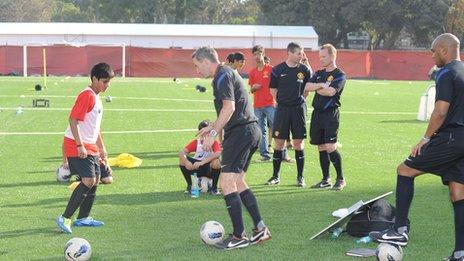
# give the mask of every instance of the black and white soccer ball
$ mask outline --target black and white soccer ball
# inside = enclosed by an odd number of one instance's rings
[[[71,174],[70,170],[67,168],[62,167],[64,166],[60,166],[56,171],[56,177],[57,181],[62,182],[69,182],[70,179],[72,175]]]
[[[213,245],[222,242],[225,232],[223,227],[219,222],[215,221],[208,221],[202,225],[200,231],[200,235],[203,242],[208,245]]]
[[[65,244],[64,251],[64,255],[66,260],[69,261],[85,261],[90,259],[92,252],[92,251],[91,247],[88,241],[82,238],[78,238],[76,237],[71,239]]]
[[[386,243],[380,243],[377,248],[376,252],[376,256],[378,261],[401,261],[403,258],[403,251],[401,247],[402,246]]]

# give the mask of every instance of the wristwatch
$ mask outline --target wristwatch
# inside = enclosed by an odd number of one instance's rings
[[[219,134],[218,133],[216,130],[212,129],[209,134],[210,134],[211,137],[215,137]]]

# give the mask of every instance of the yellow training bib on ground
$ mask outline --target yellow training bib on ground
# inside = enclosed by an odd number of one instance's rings
[[[130,154],[126,153],[122,153],[115,158],[108,158],[108,162],[110,166],[115,166],[123,168],[133,168],[138,167],[142,164],[142,160]]]

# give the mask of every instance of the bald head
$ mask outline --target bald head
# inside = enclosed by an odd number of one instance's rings
[[[454,35],[449,33],[438,35],[432,43],[431,49],[433,54],[433,58],[437,67],[441,67],[453,60],[460,60],[460,56],[459,52],[460,46],[460,42],[458,38]]]
[[[459,57],[459,53],[460,43],[459,39],[454,35],[450,33],[440,34],[433,42],[432,45],[432,49],[436,49],[441,48],[448,50],[449,53],[455,58]]]

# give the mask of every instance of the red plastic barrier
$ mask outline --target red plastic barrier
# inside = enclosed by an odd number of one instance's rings
[[[427,80],[427,74],[433,63],[430,52],[426,51],[364,51],[340,50],[338,54],[337,65],[346,72],[349,78],[369,78],[395,80]],[[122,75],[122,47],[87,46],[83,47],[78,47],[59,45],[45,47],[35,46],[28,47],[28,75],[43,74],[42,49],[46,48],[47,60],[47,74],[52,75],[88,75],[91,68],[97,62],[104,61],[110,64],[118,75]],[[133,77],[198,77],[192,63],[191,55],[194,50],[182,49],[166,49],[131,47],[126,47],[125,68],[126,76]],[[23,71],[23,50],[21,46],[0,46],[0,74],[16,73],[22,75]],[[246,56],[245,68],[240,72],[246,73],[250,71],[255,64],[250,49],[217,49],[220,61],[225,61],[228,54],[239,51]],[[276,65],[284,61],[287,57],[285,49],[267,49],[265,54],[271,58],[271,64]],[[306,53],[314,70],[320,69],[318,51],[307,51]]]
[[[23,48],[19,46],[0,46],[0,74],[17,74],[22,75],[23,73]]]

